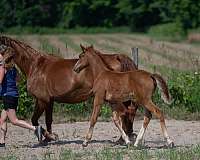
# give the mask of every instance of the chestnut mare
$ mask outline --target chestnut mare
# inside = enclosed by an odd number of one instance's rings
[[[125,102],[129,100],[133,101],[138,104],[145,107],[149,111],[153,113],[160,119],[160,123],[163,135],[167,142],[170,147],[174,146],[173,142],[168,135],[163,114],[160,110],[152,101],[152,96],[155,91],[157,84],[162,94],[162,98],[165,102],[169,103],[171,99],[170,95],[168,91],[167,84],[161,76],[157,74],[152,74],[143,70],[138,70],[126,72],[122,72],[110,71],[103,62],[92,46],[84,49],[84,51],[79,55],[79,59],[74,67],[74,71],[81,74],[85,69],[91,68],[93,77],[96,77],[94,81],[93,87],[91,92],[94,96],[93,110],[90,121],[90,126],[88,131],[86,135],[85,141],[83,142],[83,146],[87,146],[89,141],[92,137],[94,126],[97,120],[98,115],[101,107],[104,101],[111,103],[116,102]],[[112,108],[114,119],[115,124],[121,133],[122,137],[127,144],[131,143],[130,142],[129,138],[123,130],[120,124],[120,119],[117,108],[113,107]],[[144,122],[135,142],[133,146],[138,146],[142,139],[144,135],[146,129],[150,121],[151,116],[144,115]]]
[[[46,133],[46,138],[50,140],[55,140],[55,135],[52,134],[52,120],[53,102],[55,101],[63,103],[78,103],[86,100],[90,97],[91,93],[90,91],[93,85],[94,78],[91,69],[89,68],[86,69],[79,74],[78,74],[73,71],[73,67],[76,63],[78,59],[65,59],[58,57],[46,54],[42,54],[26,44],[17,40],[4,36],[0,36],[0,44],[8,46],[14,50],[14,61],[21,70],[23,72],[24,72],[27,78],[27,88],[28,92],[36,98],[35,109],[31,120],[34,126],[38,126],[38,120],[41,115],[45,110],[45,122],[47,127],[47,131],[51,134]],[[112,70],[120,71],[135,70],[136,68],[134,63],[128,56],[115,54],[114,55],[100,54],[101,59],[106,65],[106,66]],[[122,127],[127,135],[131,135],[133,131],[132,127],[135,114],[138,106],[130,107],[129,109],[130,102],[125,104],[119,103],[113,103],[113,106],[117,108],[126,108],[127,113],[121,115],[122,121]]]

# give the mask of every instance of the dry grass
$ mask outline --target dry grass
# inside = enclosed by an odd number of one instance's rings
[[[172,68],[183,70],[195,70],[200,60],[199,45],[194,45],[187,43],[177,43],[153,40],[153,39],[143,35],[125,34],[87,34],[89,35],[83,34],[78,35],[76,34],[71,34],[69,35],[52,35],[44,36],[46,35],[41,36],[37,35],[19,36],[14,36],[14,37],[29,43],[32,46],[37,49],[51,52],[55,52],[56,54],[60,53],[61,56],[67,58],[77,57],[77,55],[80,51],[79,44],[87,45],[92,44],[98,49],[105,53],[122,53],[131,56],[130,51],[131,53],[131,47],[139,47],[140,64],[142,68],[149,69],[149,65],[153,65],[166,66]],[[65,48],[67,43],[67,49]]]

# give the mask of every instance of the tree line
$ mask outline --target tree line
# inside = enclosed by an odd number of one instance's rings
[[[134,31],[145,31],[153,25],[169,23],[174,23],[180,25],[185,30],[192,28],[196,28],[200,26],[200,1],[196,0],[128,0],[0,0],[0,31],[6,30],[7,28],[19,26],[24,27],[30,26],[33,27],[39,26],[40,27],[60,27],[64,28],[87,27],[102,27],[129,26]]]

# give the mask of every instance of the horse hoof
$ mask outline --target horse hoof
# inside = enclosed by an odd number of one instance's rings
[[[124,145],[125,143],[125,142],[121,136],[115,143],[117,145]]]
[[[169,149],[170,148],[174,148],[175,146],[174,142],[172,142],[168,144]]]
[[[136,142],[137,134],[133,133],[132,132],[129,136],[129,140],[130,140],[132,144],[134,144],[135,140]]]
[[[47,142],[53,141],[57,141],[58,139],[58,135],[54,133],[50,133],[52,134],[46,134],[45,139]]]
[[[54,133],[52,133],[54,140],[55,141],[59,140],[59,138],[58,134]]]
[[[126,143],[126,145],[128,148],[131,147],[131,142],[130,141]]]
[[[82,145],[83,147],[87,147],[88,146],[88,142],[83,142]]]

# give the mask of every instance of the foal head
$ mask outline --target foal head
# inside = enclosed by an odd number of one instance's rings
[[[80,53],[79,58],[73,69],[75,72],[79,73],[82,69],[86,68],[89,64],[88,57],[89,54],[94,53],[95,53],[95,51],[92,45],[88,47],[85,47],[81,45],[80,46],[82,50],[81,55]]]

